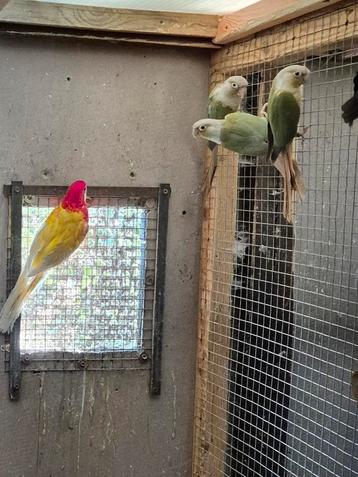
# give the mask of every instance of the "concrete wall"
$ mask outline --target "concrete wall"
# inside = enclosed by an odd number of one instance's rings
[[[20,402],[8,402],[7,392],[8,376],[0,372],[0,477],[58,477],[129,477],[190,476],[191,470],[192,429],[200,219],[201,147],[191,138],[191,124],[204,115],[207,95],[208,56],[204,51],[146,48],[90,43],[0,38],[0,145],[0,185],[21,179],[27,184],[66,184],[80,176],[91,185],[114,186],[154,186],[167,181],[172,187],[169,224],[167,278],[164,334],[162,395],[155,399],[148,397],[148,371],[108,372],[24,373]],[[7,203],[0,195],[1,234],[0,275],[0,298],[5,296]]]

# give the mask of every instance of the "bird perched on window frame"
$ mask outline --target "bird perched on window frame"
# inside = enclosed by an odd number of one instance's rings
[[[48,271],[60,264],[65,260],[77,249],[84,239],[88,230],[88,211],[86,203],[86,196],[87,184],[82,180],[77,180],[69,186],[65,195],[58,206],[54,208],[34,238],[24,267],[14,287],[6,301],[0,313],[0,332],[4,333],[11,330],[28,298],[45,278]]]

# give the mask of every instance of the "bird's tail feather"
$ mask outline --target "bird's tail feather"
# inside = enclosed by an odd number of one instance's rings
[[[304,182],[303,175],[296,160],[294,158],[293,160],[293,165],[295,173],[294,177],[293,188],[297,193],[301,201],[302,202],[304,198],[305,188]]]
[[[25,292],[27,288],[27,280],[25,276],[21,274],[18,279],[15,285],[7,299],[1,311],[0,316],[0,332],[4,333],[10,330],[17,318],[21,312],[23,302],[22,297]]]
[[[293,196],[294,194],[292,184],[292,178],[289,164],[287,160],[284,160],[285,167],[284,190],[283,216],[285,217],[288,223],[293,224],[293,213],[294,215],[293,206]]]
[[[292,150],[292,144],[288,144],[281,153],[277,150],[278,154],[275,161],[273,163],[275,167],[279,172],[283,179],[284,200],[283,209],[283,215],[289,223],[293,223],[293,218],[294,212],[293,208],[294,198],[294,193],[297,193],[301,201],[303,200],[305,190],[303,176],[298,164],[293,155]],[[275,149],[273,149],[271,157],[273,160]]]
[[[0,313],[0,332],[4,333],[11,330],[16,320],[21,313],[24,304],[27,298],[40,282],[44,275],[43,273],[29,279],[23,272],[19,277],[15,285],[5,303]]]
[[[202,189],[202,192],[205,197],[209,192],[211,188],[217,168],[218,164],[217,149],[214,149],[212,152],[208,169],[204,178]]]
[[[298,164],[293,154],[292,143],[291,143],[286,146],[286,151],[287,161],[289,166],[289,170],[292,188],[298,195],[301,201],[303,201],[304,197],[305,188],[304,183],[303,176]]]
[[[283,153],[279,154],[274,163],[275,168],[276,168],[282,177],[283,181],[283,194],[284,198],[283,205],[283,215],[287,221],[287,222],[292,223],[293,221],[293,204],[292,206],[293,192],[291,178],[290,170],[289,165],[287,159],[287,155]]]
[[[279,155],[282,153],[284,154],[286,150],[284,149],[286,148],[278,148],[273,145],[272,147],[271,156],[271,161],[274,162],[278,159]]]

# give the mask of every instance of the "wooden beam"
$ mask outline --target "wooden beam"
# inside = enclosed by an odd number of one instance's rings
[[[263,30],[326,7],[343,1],[341,0],[260,0],[259,2],[232,14],[224,16],[219,19],[218,31],[216,36],[213,41],[217,44],[226,44],[248,36]]]
[[[173,47],[198,48],[206,50],[214,50],[222,48],[212,43],[210,39],[200,38],[159,35],[113,32],[78,29],[45,27],[34,25],[22,25],[14,23],[0,23],[0,36],[18,36],[47,37],[59,39],[76,39],[86,41],[98,41],[114,43],[130,43],[149,46],[154,45]]]
[[[152,34],[186,36],[205,38],[211,38],[216,36],[218,17],[214,15],[207,15],[163,12],[119,9],[44,2],[25,0],[13,0],[0,12],[0,22],[8,22],[44,26],[59,27],[118,32],[129,32],[145,34]]]

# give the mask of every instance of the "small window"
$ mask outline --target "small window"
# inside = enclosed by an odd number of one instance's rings
[[[156,294],[158,286],[158,255],[163,260],[163,240],[159,228],[159,206],[162,190],[169,197],[169,186],[158,188],[94,188],[87,191],[90,198],[89,216],[90,226],[86,239],[72,256],[49,273],[43,284],[28,300],[22,313],[19,337],[19,350],[23,370],[52,370],[148,368],[152,360],[153,351],[153,322],[156,312]],[[59,202],[65,188],[22,186],[21,216],[21,246],[22,264],[26,259],[34,236],[49,213]],[[11,277],[11,262],[16,260],[10,220],[9,235],[10,251],[8,280],[13,284]],[[163,281],[159,273],[159,286],[163,287]]]
[[[21,320],[20,347],[21,353],[34,354],[40,352],[89,353],[140,351],[146,347],[145,341],[152,338],[143,335],[145,292],[150,293],[149,287],[145,288],[145,275],[154,275],[153,264],[147,260],[148,245],[156,237],[150,237],[151,228],[155,226],[155,218],[154,201],[151,207],[146,204],[142,205],[136,200],[126,200],[103,198],[94,200],[89,210],[90,227],[87,237],[79,249],[65,262],[51,271],[41,288],[31,295],[23,312]],[[26,260],[32,241],[37,231],[56,203],[54,199],[35,196],[25,196],[22,211],[22,262]],[[152,310],[152,299],[149,304]]]

